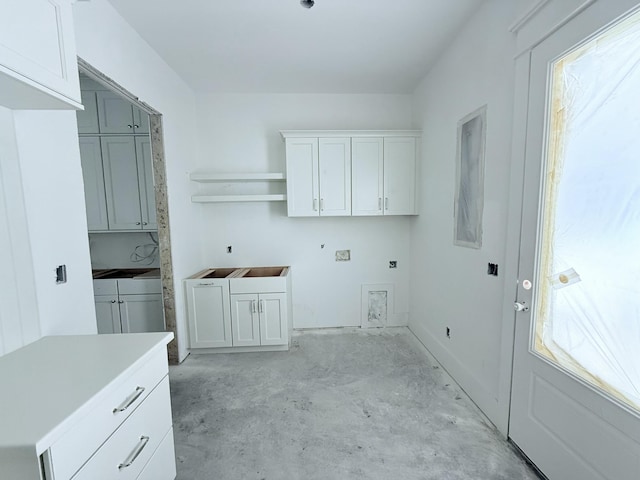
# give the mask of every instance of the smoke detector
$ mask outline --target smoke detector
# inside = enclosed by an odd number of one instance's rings
[[[314,0],[300,0],[300,4],[305,8],[309,9],[314,6],[315,2]]]

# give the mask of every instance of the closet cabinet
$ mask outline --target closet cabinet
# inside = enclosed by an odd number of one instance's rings
[[[415,187],[417,148],[415,137],[353,137],[352,142],[352,180],[353,184],[352,197],[352,215],[356,216],[379,215],[411,215],[416,214],[416,191]]]
[[[157,231],[153,174],[150,141],[148,137],[123,136],[95,137],[82,136],[79,140],[84,182],[88,227],[90,232],[103,231]]]
[[[286,138],[287,178],[287,194],[288,216],[346,216],[351,215],[351,143],[349,138],[310,138]]]
[[[149,134],[149,125],[148,116],[119,95],[109,91],[97,91],[96,97],[99,131],[102,134]]]

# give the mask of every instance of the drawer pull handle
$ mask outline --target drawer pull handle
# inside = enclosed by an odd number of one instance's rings
[[[118,469],[121,470],[128,467],[132,465],[133,463],[143,450],[146,446],[150,439],[148,436],[141,436],[138,444],[135,448],[125,460],[124,462],[118,465]]]
[[[126,410],[142,395],[145,390],[145,387],[137,387],[134,393],[125,399],[125,401],[119,406],[113,409],[112,413],[116,414],[117,413],[122,412]]]

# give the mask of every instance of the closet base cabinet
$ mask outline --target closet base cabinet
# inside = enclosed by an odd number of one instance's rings
[[[85,480],[140,479],[173,480],[176,476],[166,345],[173,339],[173,333],[146,333],[127,335],[94,335],[46,337],[0,358],[0,380],[6,389],[15,394],[5,396],[0,414],[0,462],[3,478],[51,480]]]
[[[291,280],[289,267],[266,267],[266,269],[282,269],[283,275],[265,277],[243,276],[253,269],[236,269],[226,278],[191,278],[185,280],[187,303],[190,348],[192,353],[216,353],[241,351],[280,350],[288,349],[291,327],[290,313],[291,309]]]

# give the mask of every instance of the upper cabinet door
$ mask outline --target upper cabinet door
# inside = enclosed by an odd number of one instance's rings
[[[319,168],[320,216],[351,216],[351,138],[319,138]]]
[[[138,172],[136,156],[135,137],[131,136],[119,137],[102,137],[101,141],[103,157],[106,197],[110,230],[142,230],[139,190]]]
[[[99,134],[100,132],[98,118],[96,91],[91,91],[87,90],[81,92],[82,103],[84,107],[84,110],[80,110],[76,112],[78,129],[78,133],[83,134]]]
[[[99,119],[100,133],[113,134],[129,134],[134,133],[134,126],[133,109],[132,105],[118,94],[108,91],[97,92],[98,117]]]
[[[145,112],[136,107],[133,107],[134,132],[140,134],[146,133],[150,133],[149,122],[149,115]]]
[[[104,231],[109,229],[108,221],[103,170],[103,164],[101,152],[100,139],[97,137],[80,137],[79,141],[82,171],[84,183],[85,199],[88,231]]]
[[[302,216],[319,216],[318,163],[318,138],[292,138],[286,140],[287,201],[288,213],[289,217]]]
[[[72,14],[69,0],[21,0],[3,4],[3,12],[0,16],[0,105],[13,109],[76,109],[80,107],[80,93]]]
[[[352,215],[383,215],[383,172],[384,159],[383,152],[383,137],[377,137],[359,138],[355,137],[351,139],[352,145]]]
[[[415,186],[416,172],[417,142],[415,137],[386,137],[384,141],[384,215],[411,215],[416,214],[416,190]]]
[[[140,205],[142,225],[142,230],[157,230],[156,201],[155,196],[154,177],[150,137],[135,137],[136,149],[136,154],[138,177],[138,185],[140,197]]]

